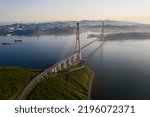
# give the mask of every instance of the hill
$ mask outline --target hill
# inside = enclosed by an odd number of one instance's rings
[[[0,67],[0,100],[2,100],[15,99],[16,97],[19,93],[30,80],[39,73],[39,70],[24,69],[17,67]]]

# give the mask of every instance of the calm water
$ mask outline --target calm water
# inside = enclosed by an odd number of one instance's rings
[[[88,58],[86,62],[93,70],[95,73],[95,77],[93,82],[92,93],[92,99],[150,99],[150,51],[149,53],[150,47],[150,39],[146,40],[137,40],[115,41],[109,41],[105,42],[101,47],[100,42],[96,42],[91,45],[83,51],[82,50],[83,57]],[[68,54],[74,51],[75,43],[75,35],[65,36],[50,36],[30,37],[20,37],[16,36],[8,37],[0,37],[0,66],[18,66],[28,68],[39,68],[41,69],[46,68],[52,65]],[[94,39],[87,39],[87,35],[91,33],[89,32],[81,35],[81,44],[82,46],[87,43]],[[22,39],[22,43],[15,43],[14,40],[17,39]],[[2,45],[2,42],[7,42],[12,43],[9,45]]]

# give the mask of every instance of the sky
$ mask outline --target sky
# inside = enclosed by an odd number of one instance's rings
[[[119,20],[135,22],[150,23],[150,0],[0,0],[0,22],[39,22],[60,21],[81,20],[103,20],[107,19],[114,20]]]

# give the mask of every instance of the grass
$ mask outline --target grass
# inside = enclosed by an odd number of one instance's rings
[[[51,75],[47,77],[47,78],[43,80],[33,88],[29,94],[27,95],[26,99],[39,100],[84,100],[89,98],[89,93],[90,89],[89,82],[92,76],[92,74],[91,70],[87,67],[84,68],[84,69],[71,72],[69,72],[69,70],[64,71],[57,74]]]
[[[0,100],[2,100],[15,99],[16,97],[19,93],[30,80],[40,72],[39,70],[24,69],[17,67],[0,67]]]

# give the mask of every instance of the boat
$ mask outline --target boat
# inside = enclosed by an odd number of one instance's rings
[[[2,45],[9,45],[11,44],[7,42],[3,42]]]
[[[22,42],[22,40],[14,40],[14,42]]]
[[[8,34],[5,36],[9,37],[13,35],[12,34]]]

